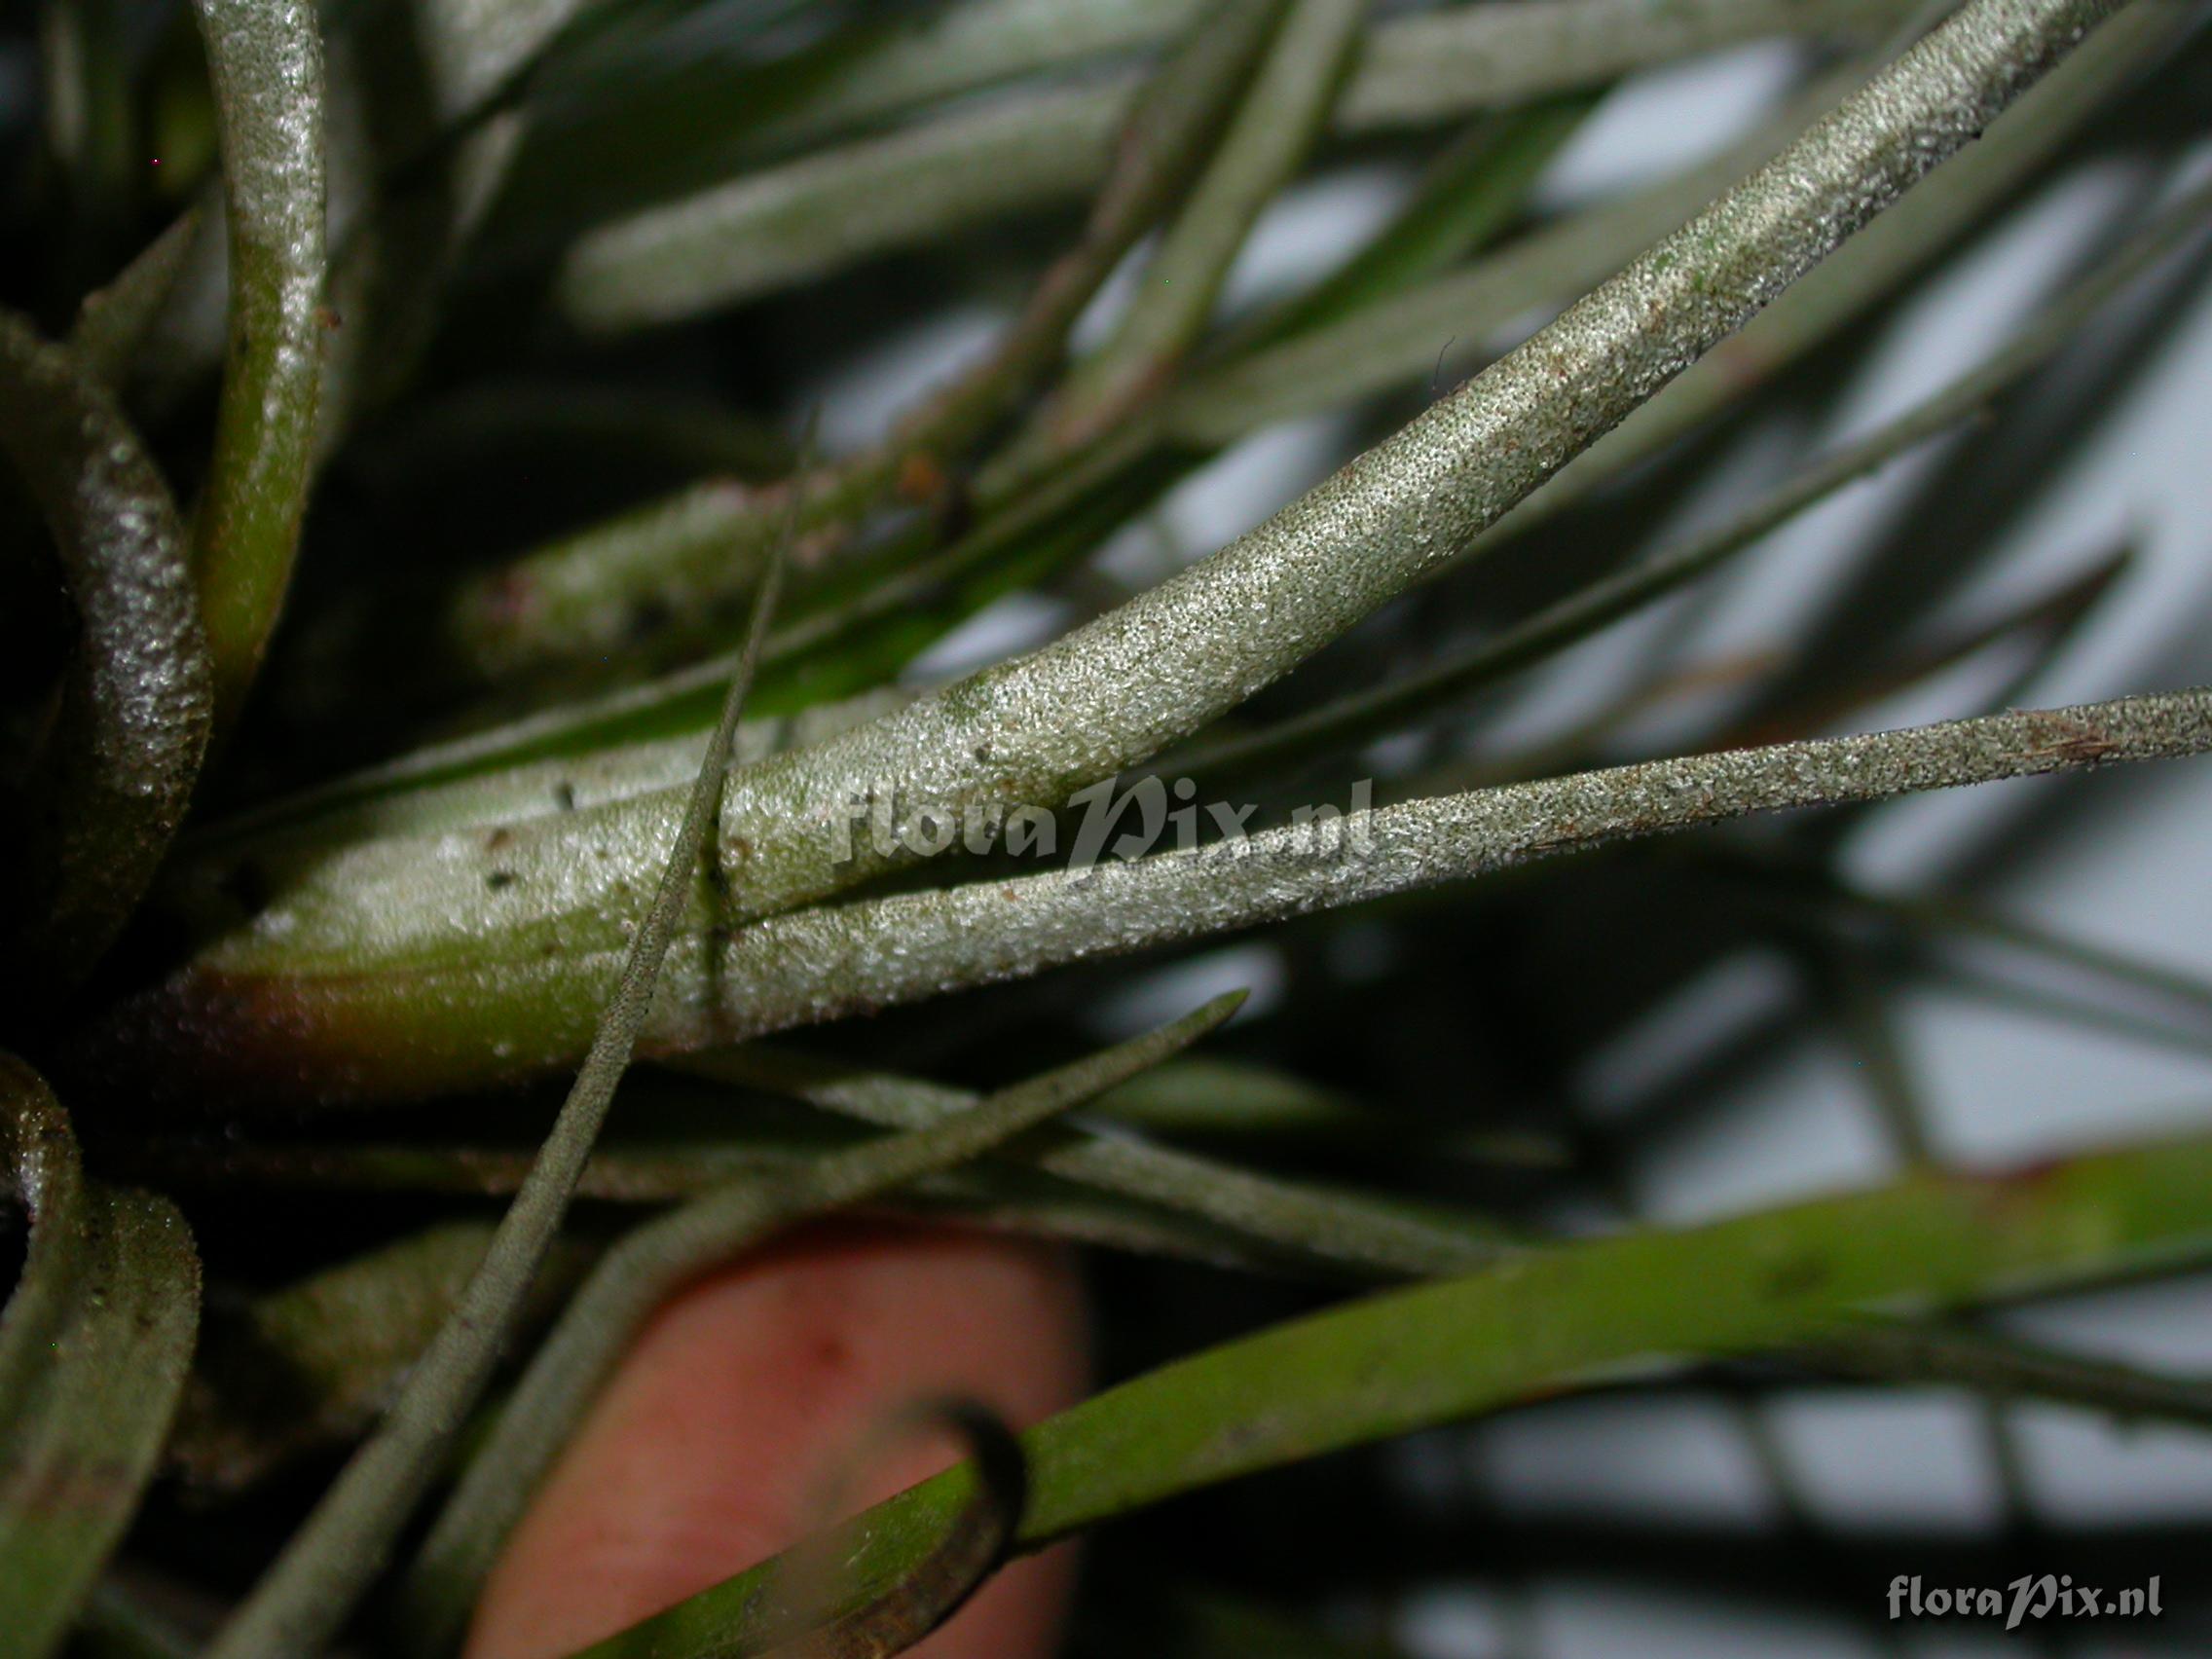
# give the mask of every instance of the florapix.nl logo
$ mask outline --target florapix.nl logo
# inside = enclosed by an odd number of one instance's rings
[[[998,851],[1017,857],[1066,861],[1067,870],[1080,877],[1108,858],[1129,863],[1162,850],[1197,851],[1199,847],[1235,857],[1254,846],[1255,804],[1201,799],[1195,780],[1149,775],[1128,781],[1109,778],[1071,794],[1062,806],[919,800],[902,785],[851,794],[842,819],[843,839],[833,856],[841,863],[935,857],[958,845],[974,855]],[[1268,838],[1271,855],[1308,860],[1338,861],[1362,859],[1373,851],[1372,780],[1353,783],[1345,804],[1315,803],[1292,807],[1284,830]]]
[[[2029,1620],[2157,1617],[2162,1611],[2159,1575],[2152,1575],[2143,1583],[2116,1589],[2077,1583],[2071,1574],[2044,1574],[2017,1577],[2002,1588],[1927,1584],[1921,1575],[1896,1575],[1888,1587],[1889,1618],[2003,1618],[2005,1630],[2014,1630]]]

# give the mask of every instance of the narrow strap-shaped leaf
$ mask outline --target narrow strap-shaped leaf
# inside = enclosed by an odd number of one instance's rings
[[[1332,1192],[1148,1141],[1094,1134],[1069,1125],[1009,1150],[1013,1155],[1058,1178],[1201,1219],[1265,1251],[1362,1275],[1419,1275],[1466,1270],[1497,1257],[1510,1243],[1499,1232],[1471,1218],[1450,1224],[1367,1195]],[[911,1130],[957,1120],[974,1106],[976,1096],[938,1085],[756,1046],[682,1057],[677,1063],[692,1073],[784,1093],[843,1116]]]
[[[2051,1290],[2137,1269],[2201,1260],[2212,1247],[2212,1140],[2200,1138],[2073,1158],[2013,1174],[1934,1175],[1679,1231],[1652,1231],[1539,1252],[1466,1277],[1376,1297],[1214,1348],[1100,1394],[1025,1434],[1032,1495],[1020,1541],[1031,1548],[1205,1485],[1514,1404],[1656,1358],[1737,1355],[1818,1340],[1885,1306],[1949,1307],[2000,1294]],[[587,1650],[593,1659],[709,1659],[744,1651],[772,1608],[776,1564],[764,1564]],[[836,1534],[855,1600],[881,1593],[912,1567],[963,1503],[966,1481],[940,1476],[863,1514]]]
[[[1695,366],[1653,399],[1659,409],[1633,417],[1510,514],[1475,546],[1493,545],[1570,506],[1640,458],[1731,406],[1901,286],[2042,167],[2122,83],[2168,46],[2187,25],[2186,11],[2167,0],[2147,0],[2124,15],[1977,141],[1763,312],[1710,363]],[[1710,175],[1712,163],[1539,231],[1460,271],[1451,272],[1333,324],[1221,365],[1176,394],[1161,417],[1183,438],[1224,445],[1269,423],[1311,414],[1356,397],[1418,385],[1437,375],[1439,342],[1457,340],[1451,356],[1495,337],[1517,313],[1500,302],[1541,305],[1543,274],[1565,264],[1585,284],[1619,267],[1628,249],[1604,263],[1609,226],[1628,226],[1639,207],[1664,212],[1678,184]],[[1728,152],[1773,153],[1765,122]],[[1825,76],[1805,96],[1820,108],[1834,100]],[[1673,225],[1693,209],[1685,203],[1667,215]]]
[[[2212,1380],[2199,1376],[2171,1376],[2076,1353],[1984,1329],[1951,1322],[1870,1319],[1850,1323],[1834,1342],[1806,1350],[1803,1357],[1814,1366],[1843,1376],[1887,1382],[1946,1384],[1968,1388],[1995,1403],[2021,1398],[2063,1403],[2110,1415],[2124,1423],[2160,1421],[2212,1430]]]
[[[696,989],[698,1005],[674,997],[650,1042],[664,1051],[699,1048],[745,1031],[747,1016],[788,999],[792,1023],[1022,976],[1049,965],[1205,938],[1225,931],[1425,887],[1630,837],[1662,834],[1757,812],[1850,803],[2132,759],[2170,758],[2212,751],[2212,687],[2052,710],[2023,711],[1900,730],[1652,761],[1388,806],[1343,821],[1337,833],[1303,825],[1093,868],[914,893],[777,916],[738,937]],[[741,985],[763,1002],[750,1012],[721,1006],[712,984]]]
[[[1803,468],[1709,532],[1644,557],[1459,654],[1399,681],[1353,693],[1321,708],[1183,757],[1177,763],[1208,778],[1279,764],[1288,757],[1355,745],[1536,662],[1708,573],[1783,523],[1910,449],[1955,426],[2050,359],[2099,309],[2174,249],[2212,227],[2212,185],[2190,192],[2075,286],[2046,307],[1991,356],[1906,411]]]
[[[1207,0],[1099,0],[1072,10],[1055,0],[983,0],[905,18],[815,73],[799,100],[748,125],[743,149],[756,155],[793,154],[843,133],[879,129],[892,117],[1033,74],[1114,60],[1167,45],[1204,15]],[[610,98],[606,107],[579,114],[576,129],[634,120],[640,112],[632,99]],[[702,76],[699,85],[710,99],[723,95],[726,83]],[[666,88],[652,88],[647,95],[657,104],[667,96]]]
[[[1208,365],[1172,392],[1153,418],[1169,443],[1216,450],[1276,423],[1307,417],[1386,392],[1426,387],[1432,394],[1456,383],[1461,351],[1483,361],[1483,348],[1529,314],[1556,312],[1599,284],[1779,151],[1862,79],[1870,61],[1826,73],[1710,158],[1540,225],[1491,252],[1282,340],[1266,342]]]
[[[30,1215],[29,1246],[20,1275],[0,1316],[0,1628],[9,1653],[34,1659],[57,1649],[134,1511],[157,1461],[191,1358],[200,1302],[199,1262],[183,1219],[166,1200],[85,1178],[67,1117],[40,1078],[12,1056],[0,1055],[0,1150],[7,1186]]]
[[[832,137],[880,129],[893,117],[1044,69],[1097,68],[1106,58],[1150,47],[1189,26],[1203,0],[1092,0],[1072,9],[1051,0],[973,0],[911,19],[821,66],[793,108],[765,115],[742,108],[745,84],[702,64],[685,64],[664,79],[642,73],[545,135],[537,166],[517,183],[536,201],[554,178],[575,178],[583,163],[616,154],[634,166],[597,171],[581,199],[571,193],[571,222],[602,214],[601,189],[628,200],[660,200],[706,175],[699,166],[790,155]],[[1420,31],[1382,50],[1386,72],[1405,89],[1400,95],[1370,79],[1367,96],[1381,114],[1396,94],[1412,100],[1414,75],[1444,93],[1438,115],[1446,120],[1474,100],[1506,105],[1530,94],[1484,85],[1543,62],[1557,70],[1564,54],[1530,50],[1540,30],[1504,9],[1465,7],[1438,14],[1448,27]],[[1652,61],[1776,28],[1814,31],[1879,21],[1879,6],[1855,17],[1849,0],[1814,8],[1766,0],[1724,0],[1658,15],[1647,8],[1617,7],[1609,20],[1636,25],[1635,37],[1601,23],[1582,31],[1581,49]],[[657,162],[685,175],[670,187],[651,174]],[[1377,26],[1380,39],[1404,26],[1395,18]],[[677,158],[672,133],[689,140]]]
[[[27,854],[12,879],[14,958],[7,977],[41,1005],[65,992],[92,966],[143,895],[188,805],[210,730],[210,671],[177,514],[165,479],[107,390],[89,376],[67,349],[44,342],[18,316],[0,312],[0,448],[45,514],[82,629],[58,719],[31,780]]]
[[[1240,991],[1215,1000],[1165,1027],[992,1095],[935,1124],[829,1156],[783,1177],[746,1179],[693,1201],[629,1235],[592,1274],[525,1375],[491,1440],[461,1477],[408,1577],[405,1606],[413,1637],[424,1652],[442,1652],[455,1641],[498,1551],[629,1343],[652,1311],[684,1281],[806,1215],[848,1205],[965,1162],[1176,1053],[1222,1024],[1245,999]]]
[[[2178,1005],[2199,1023],[2212,1015],[2212,979],[2192,968],[2117,949],[1953,894],[1899,894],[1859,886],[1828,870],[1763,863],[1740,849],[1718,866],[1731,878],[1771,886],[1783,896],[1879,922],[1919,944],[1950,940],[1978,940]]]
[[[331,850],[372,839],[497,829],[660,794],[673,801],[692,777],[712,730],[704,729],[670,738],[642,741],[546,760],[470,771],[473,745],[467,738],[415,752],[396,762],[333,780],[330,784],[206,828],[191,838],[197,852],[230,843],[313,845]],[[814,704],[789,717],[765,717],[741,722],[732,749],[732,767],[747,765],[789,748],[814,742],[903,706],[912,694],[889,685],[835,701]]]
[[[1366,0],[1295,0],[1208,166],[1155,251],[1111,337],[1067,378],[1047,416],[1058,441],[1073,444],[1110,424],[1161,387],[1202,335],[1230,268],[1261,211],[1296,171],[1324,124],[1350,62],[1367,8]]]
[[[1479,121],[1468,133],[1446,148],[1426,168],[1412,198],[1384,230],[1318,283],[1234,336],[1234,350],[1246,350],[1319,328],[1358,313],[1378,298],[1400,292],[1461,261],[1504,231],[1523,207],[1541,171],[1602,100],[1599,93],[1577,93],[1549,99]]]
[[[624,640],[641,606],[712,616],[715,601],[745,590],[783,513],[783,494],[797,492],[802,530],[840,525],[874,506],[912,465],[927,475],[947,464],[1013,406],[1056,359],[1071,326],[1130,247],[1174,202],[1203,163],[1277,25],[1285,0],[1212,0],[1182,44],[1148,80],[1113,145],[1113,165],[1075,244],[1045,271],[1030,297],[989,351],[905,413],[884,439],[819,472],[796,476],[778,491],[750,492],[717,482],[645,505],[463,586],[444,626],[463,675],[478,680],[543,668],[602,652]],[[956,167],[937,176],[960,190],[975,188],[973,173]]]
[[[983,522],[940,551],[888,571],[859,564],[835,572],[808,608],[794,603],[793,618],[778,627],[763,649],[762,670],[782,666],[793,672],[802,701],[877,690],[922,648],[987,603],[1088,551],[1157,493],[1147,445],[1113,444],[1039,481],[1027,475],[984,486],[995,466],[978,471],[975,495]],[[368,777],[394,781],[463,775],[536,756],[580,754],[624,738],[704,730],[711,721],[714,701],[735,659],[722,653],[634,684],[563,703],[401,757]],[[583,535],[647,534],[652,508],[639,518],[586,530]],[[903,540],[908,547],[936,544],[936,531],[925,521],[910,521]],[[842,645],[853,661],[841,674],[828,674],[821,654]],[[714,509],[723,535],[735,521],[726,509]],[[356,787],[342,779],[333,786],[341,797]],[[650,564],[672,555],[666,547],[645,556]]]
[[[1153,1204],[978,1163],[944,1175],[922,1178],[878,1202],[885,1211],[929,1219],[963,1218],[978,1226],[1104,1248],[1279,1275],[1290,1265],[1278,1249],[1251,1246],[1230,1230]],[[213,1151],[203,1142],[155,1139],[135,1150],[131,1162],[167,1184],[226,1192],[269,1191],[436,1195],[477,1198],[513,1194],[527,1173],[531,1155],[521,1147],[247,1144]],[[738,1135],[726,1140],[637,1145],[602,1142],[578,1186],[577,1197],[634,1205],[688,1200],[737,1179],[778,1174],[821,1154],[816,1136],[802,1154],[776,1140]]]
[[[395,1537],[441,1466],[468,1412],[478,1400],[560,1227],[645,1018],[675,927],[715,822],[736,729],[781,583],[789,542],[788,526],[756,595],[747,644],[647,910],[640,922],[568,1098],[459,1305],[419,1361],[376,1434],[360,1449],[210,1646],[210,1659],[263,1659],[267,1654],[315,1653],[332,1638],[388,1559]]]
[[[1914,728],[1646,762],[1385,806],[1327,825],[1305,825],[1094,867],[905,893],[778,915],[727,937],[708,927],[673,962],[644,1043],[660,1056],[728,1046],[791,1026],[1002,980],[1097,955],[1163,946],[1475,876],[1546,857],[1785,808],[1845,804],[2122,761],[2186,756],[2212,749],[2212,689],[2199,688],[2051,710],[2021,711]],[[371,1098],[444,1091],[526,1074],[580,1051],[592,1030],[592,992],[610,960],[606,946],[563,954],[558,930],[523,928],[475,942],[482,952],[449,963],[362,949],[357,896],[305,882],[299,894],[268,907],[255,934],[235,936],[78,1037],[76,1062],[149,1086],[211,1088],[234,1101]]]
[[[1107,169],[1111,139],[1142,81],[1127,73],[1107,81],[968,103],[906,127],[760,169],[601,224],[574,242],[564,263],[563,293],[580,317],[605,323],[667,320],[763,294],[877,254],[1091,188]],[[1548,0],[1543,6],[1467,5],[1386,18],[1374,25],[1338,108],[1334,130],[1349,135],[1417,128],[1591,85],[1716,46],[1781,33],[1832,33],[1880,26],[1901,9],[1886,0],[1682,0],[1659,9],[1642,0]],[[563,202],[540,186],[541,224],[566,217]]]
[[[308,495],[323,369],[325,258],[322,53],[313,0],[194,0],[215,94],[230,250],[230,325],[213,460],[196,519],[194,548],[214,672],[218,724],[234,716],[254,677],[283,600]]]
[[[2000,132],[1969,149],[1958,167],[1941,168],[1893,211],[1878,218],[1835,259],[1808,274],[1797,289],[1749,322],[1723,352],[1690,368],[1498,524],[1470,555],[1524,533],[1586,498],[1601,485],[1743,398],[1891,295],[1963,231],[2019,191],[2112,95],[2191,30],[2193,14],[2174,0],[2131,2]]]

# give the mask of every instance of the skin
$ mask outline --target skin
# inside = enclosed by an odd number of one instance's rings
[[[882,1425],[918,1398],[954,1393],[976,1398],[1018,1427],[1074,1403],[1088,1384],[1088,1336],[1079,1281],[1065,1251],[957,1230],[842,1224],[806,1230],[689,1287],[654,1316],[545,1484],[488,1581],[466,1647],[466,1659],[555,1659],[733,1574],[820,1526],[830,1503],[850,1511],[937,1471],[959,1454],[948,1436],[920,1432],[884,1445]],[[1009,1567],[913,1653],[925,1659],[1047,1659],[1055,1649],[1073,1580],[1073,1558],[1059,1550]],[[851,1466],[865,1444],[867,1467]]]

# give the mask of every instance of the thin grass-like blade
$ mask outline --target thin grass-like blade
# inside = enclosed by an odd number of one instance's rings
[[[1498,1228],[1475,1216],[1439,1217],[1413,1206],[1286,1180],[1191,1153],[1139,1140],[1063,1128],[1019,1148],[1021,1159],[1055,1177],[1204,1221],[1265,1253],[1362,1275],[1425,1275],[1467,1269],[1499,1256],[1510,1242]],[[680,1061],[694,1073],[793,1095],[829,1112],[911,1131],[957,1119],[975,1106],[976,1096],[937,1085],[754,1046]]]
[[[206,208],[197,205],[186,209],[106,285],[85,297],[67,342],[89,377],[110,387],[122,387],[147,342],[194,254],[198,239],[208,234]]]
[[[1551,160],[1602,100],[1597,93],[1577,93],[1539,101],[1525,109],[1483,119],[1430,164],[1411,199],[1383,231],[1319,283],[1235,336],[1233,350],[1241,350],[1313,331],[1360,312],[1377,299],[1402,292],[1456,265],[1492,241],[1524,207],[1530,191]]]
[[[984,1162],[915,1182],[868,1207],[926,1220],[953,1218],[977,1226],[1060,1241],[1280,1276],[1301,1265],[1279,1250],[1248,1244],[1240,1234],[1164,1208]],[[132,1163],[172,1186],[230,1194],[273,1191],[478,1198],[512,1195],[529,1172],[530,1152],[516,1145],[249,1144],[216,1154],[202,1144],[156,1140],[134,1155]],[[603,1139],[579,1183],[576,1197],[633,1205],[684,1201],[740,1179],[778,1177],[820,1156],[823,1136],[786,1142],[739,1137],[661,1143]],[[1319,1271],[1315,1275],[1339,1283],[1343,1274]]]
[[[1889,1383],[1937,1383],[1967,1388],[1991,1402],[2024,1398],[2063,1403],[2111,1416],[2123,1423],[2169,1422],[2212,1430],[2212,1379],[2171,1376],[1950,1322],[1870,1320],[1852,1324],[1839,1342],[1808,1350],[1807,1359],[1837,1374]]]
[[[645,913],[639,922],[569,1097],[456,1309],[419,1361],[376,1434],[359,1450],[245,1601],[216,1635],[209,1659],[246,1659],[317,1649],[333,1637],[387,1560],[396,1536],[443,1463],[468,1411],[479,1398],[550,1249],[644,1024],[670,942],[716,819],[724,772],[789,551],[788,532],[756,594],[748,643]]]
[[[631,1340],[655,1309],[682,1282],[806,1216],[856,1202],[958,1165],[1154,1066],[1220,1026],[1245,999],[1239,991],[1218,999],[1167,1026],[1000,1092],[938,1124],[836,1154],[779,1179],[744,1181],[700,1198],[632,1233],[593,1273],[523,1379],[491,1440],[466,1470],[410,1572],[405,1604],[413,1638],[424,1651],[440,1652],[458,1636],[498,1551]]]
[[[1073,445],[1112,424],[1159,390],[1187,357],[1205,329],[1228,273],[1258,215],[1302,165],[1309,145],[1323,127],[1352,58],[1367,0],[1295,0],[1208,166],[1149,261],[1110,338],[1065,378],[1046,418],[1059,443]]]

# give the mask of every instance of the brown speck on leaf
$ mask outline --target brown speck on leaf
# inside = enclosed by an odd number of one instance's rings
[[[2059,716],[2052,716],[2038,722],[2038,734],[2033,753],[2040,756],[2050,756],[2074,764],[2093,763],[2111,754],[2116,747],[2108,733],[2086,722]]]

